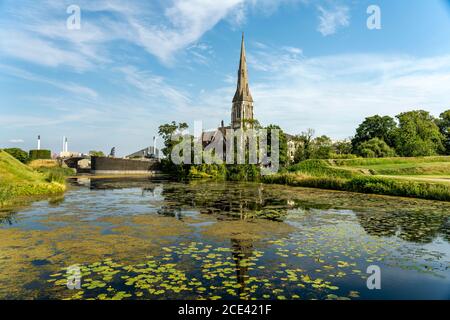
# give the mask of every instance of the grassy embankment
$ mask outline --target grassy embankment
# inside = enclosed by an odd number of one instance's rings
[[[4,151],[0,150],[0,207],[10,206],[21,203],[31,197],[55,195],[63,193],[66,189],[65,182],[65,177],[70,169],[60,168],[54,163],[46,166],[41,166],[37,163],[32,164],[36,169],[22,163]]]
[[[450,201],[450,157],[421,157],[417,158],[396,158],[374,159],[328,160],[308,160],[292,166],[283,172],[270,176],[262,177],[263,182],[268,183],[287,184],[287,185],[318,188],[356,192],[419,198],[446,201]]]

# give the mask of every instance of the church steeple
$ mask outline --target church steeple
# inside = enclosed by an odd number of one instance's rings
[[[240,61],[238,73],[238,78],[237,89],[234,97],[233,102],[243,101],[254,102],[252,97],[249,89],[248,78],[248,72],[246,60],[245,44],[244,37],[244,33],[242,33],[242,39],[241,48]]]
[[[247,128],[252,127],[252,123],[254,119],[253,110],[253,99],[249,89],[248,76],[248,72],[246,58],[245,45],[244,38],[244,34],[242,34],[242,38],[240,60],[238,73],[237,86],[236,92],[233,99],[231,118],[232,122],[232,128],[234,129]]]

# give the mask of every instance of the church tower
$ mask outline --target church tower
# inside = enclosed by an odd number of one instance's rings
[[[242,39],[240,61],[238,75],[237,89],[233,99],[231,119],[232,129],[249,128],[253,126],[252,122],[254,118],[253,109],[253,99],[249,90],[248,77],[244,39],[244,33]]]

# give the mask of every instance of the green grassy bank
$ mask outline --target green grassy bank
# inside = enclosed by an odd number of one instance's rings
[[[329,160],[308,160],[292,166],[277,174],[262,177],[262,181],[266,183],[287,184],[285,185],[319,188],[335,190],[419,198],[444,201],[450,201],[450,157],[430,157],[426,158],[397,158],[375,159]]]
[[[4,151],[0,150],[0,207],[3,207],[18,204],[30,197],[39,196],[47,196],[60,194],[64,192],[66,188],[64,181],[65,175],[57,169],[45,169],[47,172],[40,172],[22,163]]]

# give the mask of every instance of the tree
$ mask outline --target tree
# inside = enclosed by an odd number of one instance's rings
[[[3,150],[8,153],[12,156],[18,160],[23,163],[27,163],[29,161],[29,157],[27,152],[19,148],[8,148]]]
[[[101,151],[91,150],[90,152],[89,150],[89,155],[93,157],[105,157],[105,154]]]
[[[441,133],[443,137],[443,142],[445,150],[446,155],[450,155],[450,110],[446,110],[446,111],[440,114],[440,118],[436,121]]]
[[[384,140],[388,145],[392,147],[395,141],[393,135],[396,128],[396,123],[394,119],[388,116],[382,116],[376,115],[371,117],[367,117],[359,126],[356,130],[356,134],[352,141],[352,146],[354,151],[356,151],[361,143],[368,141],[374,138],[378,138]]]
[[[273,129],[279,130],[279,162],[280,166],[285,166],[288,162],[288,151],[287,140],[286,136],[280,127],[276,125],[270,125],[265,128],[267,131],[267,143],[268,153],[270,156],[271,146],[271,130],[275,130]]]
[[[324,136],[317,137],[312,141],[310,154],[310,158],[313,159],[329,159],[332,157],[333,151],[333,144],[331,139],[327,136],[323,135]]]
[[[313,138],[315,133],[313,129],[309,128],[306,132],[302,132],[301,134],[296,136],[294,139],[296,141],[297,147],[296,151],[294,155],[294,163],[298,163],[305,160],[310,159],[311,155],[311,146]]]
[[[158,134],[163,138],[165,147],[162,150],[163,154],[165,158],[161,160],[162,166],[165,171],[175,174],[178,177],[183,178],[188,176],[190,169],[190,164],[183,164],[177,165],[172,162],[171,155],[173,148],[181,141],[173,141],[172,138],[173,135],[180,133],[187,129],[188,127],[187,123],[179,123],[177,124],[174,120],[170,123],[159,126]]]
[[[178,125],[175,121],[171,121],[173,122],[159,126],[159,129],[158,134],[163,138],[165,147],[161,150],[166,158],[170,159],[170,154],[171,156],[172,149],[177,143],[176,141],[172,141],[172,135],[187,129],[189,124],[185,123],[178,123]]]
[[[333,145],[333,147],[335,154],[340,155],[347,155],[352,153],[352,145],[351,141],[346,139],[347,140],[342,140],[336,141]]]
[[[433,117],[427,111],[421,110],[414,111],[406,112],[397,116],[399,123],[399,127],[395,131],[396,150],[399,155],[408,157],[421,156],[429,156],[437,154],[444,151],[443,141],[443,137]]]
[[[391,157],[395,156],[395,151],[386,144],[384,140],[377,138],[372,139],[362,143],[358,146],[357,154],[363,157],[368,158],[376,158]]]

